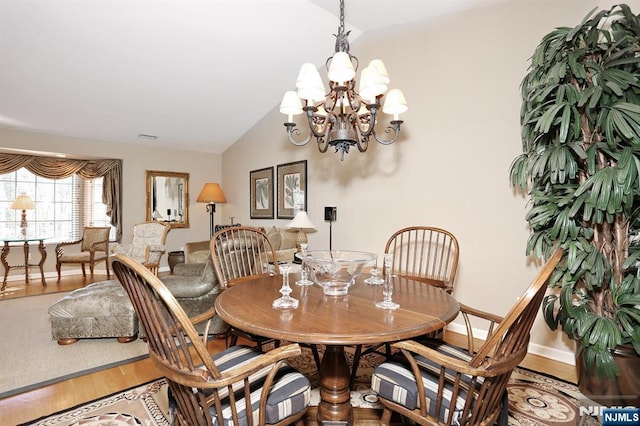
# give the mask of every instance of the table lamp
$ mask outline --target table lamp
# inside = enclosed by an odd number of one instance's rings
[[[307,238],[306,234],[303,230],[315,230],[315,226],[310,220],[305,210],[302,210],[297,212],[295,216],[286,226],[286,228],[294,229],[298,229],[299,231],[296,238],[296,246],[299,251],[301,250],[301,244],[307,244]]]
[[[197,202],[202,203],[207,203],[206,208],[210,215],[210,237],[212,237],[214,233],[214,223],[215,203],[226,203],[227,201],[225,196],[219,184],[217,183],[205,183],[205,184],[197,198]]]
[[[20,210],[22,211],[21,216],[21,225],[20,223],[21,231],[21,235],[23,239],[27,239],[27,227],[26,210],[35,209],[35,204],[31,197],[22,192],[13,202],[10,207],[11,209]]]

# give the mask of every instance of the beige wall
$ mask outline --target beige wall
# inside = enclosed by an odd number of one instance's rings
[[[528,59],[543,35],[555,27],[577,25],[594,6],[608,7],[615,2],[578,0],[523,1],[519,0],[414,25],[395,28],[351,43],[351,51],[364,65],[376,56],[384,60],[392,78],[391,86],[402,88],[411,107],[402,117],[404,121],[401,141],[390,146],[372,145],[365,155],[353,150],[342,163],[334,153],[319,154],[311,141],[307,147],[298,148],[288,144],[282,124],[286,118],[275,109],[223,154],[223,183],[231,204],[224,206],[240,223],[285,225],[287,220],[249,221],[248,175],[251,170],[304,159],[308,160],[308,214],[319,231],[309,236],[311,249],[328,249],[329,225],[323,219],[323,206],[337,205],[337,221],[333,226],[333,248],[382,251],[387,238],[395,229],[414,224],[426,224],[447,228],[459,238],[461,249],[460,267],[454,294],[461,302],[504,315],[540,267],[524,255],[528,231],[525,220],[526,200],[511,191],[508,174],[509,164],[520,151],[519,123],[520,99],[519,86],[528,66]],[[571,362],[573,348],[559,333],[551,333],[539,317],[532,336],[533,351]],[[332,53],[333,42],[330,34],[317,34],[327,39],[327,57]],[[298,69],[287,70],[293,90]],[[638,13],[640,0],[627,3]]]
[[[189,209],[190,227],[171,230],[167,238],[168,251],[178,250],[188,241],[204,240],[209,238],[209,216],[203,204],[196,203],[196,197],[206,181],[220,182],[221,178],[221,155],[164,149],[159,149],[150,145],[131,145],[75,138],[0,128],[0,147],[48,152],[64,153],[82,157],[118,158],[123,160],[123,243],[131,242],[133,225],[145,220],[145,200],[146,170],[157,170],[190,173],[189,185],[190,195]],[[48,257],[46,263],[46,271],[55,271],[55,263],[54,246],[48,248]],[[74,269],[73,266],[63,267],[63,272]],[[218,212],[215,220],[219,221],[223,218]],[[20,274],[14,270],[11,275]],[[163,266],[167,265],[165,256]],[[14,249],[12,255],[19,251]]]

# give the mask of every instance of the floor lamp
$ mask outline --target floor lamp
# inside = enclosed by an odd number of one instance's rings
[[[217,183],[205,183],[205,184],[197,198],[197,202],[202,203],[207,203],[206,209],[210,214],[210,238],[214,235],[214,223],[215,203],[226,203],[226,198],[219,184]]]

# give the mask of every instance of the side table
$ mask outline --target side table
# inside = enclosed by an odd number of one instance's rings
[[[185,262],[185,258],[184,251],[172,251],[168,253],[168,262],[170,269],[171,274],[173,274],[174,268],[177,264]]]
[[[40,271],[42,285],[46,287],[47,286],[44,275],[43,266],[47,256],[46,249],[44,242],[45,238],[23,238],[19,239],[3,239],[4,243],[0,257],[0,260],[5,270],[3,282],[0,292],[5,290],[9,271],[14,268],[24,268],[25,272],[25,283],[29,284],[29,267],[38,266]],[[7,258],[11,248],[12,243],[18,247],[18,243],[23,243],[24,259],[24,264],[12,265],[8,263]],[[38,242],[38,250],[41,256],[38,264],[29,264],[29,244],[33,242]]]

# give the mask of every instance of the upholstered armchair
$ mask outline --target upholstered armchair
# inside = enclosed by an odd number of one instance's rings
[[[58,243],[55,249],[56,259],[56,268],[59,282],[61,277],[61,266],[64,264],[80,264],[82,269],[83,276],[86,276],[85,264],[89,264],[91,276],[93,276],[95,264],[99,262],[105,262],[107,275],[110,279],[109,260],[109,227],[84,227],[83,235],[80,240],[64,242]],[[69,250],[65,251],[66,248],[72,248],[73,246],[80,251]]]
[[[170,230],[170,225],[164,222],[150,221],[134,225],[132,243],[127,245],[117,244],[112,245],[112,254],[120,253],[133,258],[149,269],[152,273],[157,274],[161,259],[166,250],[165,244],[167,235]]]

